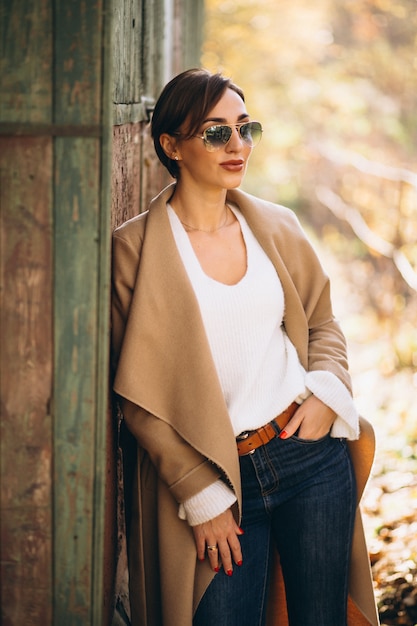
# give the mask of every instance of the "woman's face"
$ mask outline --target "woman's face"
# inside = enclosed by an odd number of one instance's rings
[[[179,158],[180,176],[181,183],[193,182],[208,188],[212,187],[218,189],[230,189],[238,187],[243,179],[252,149],[248,144],[243,141],[235,125],[250,121],[244,102],[234,90],[227,89],[222,97],[213,109],[209,112],[207,119],[203,121],[197,133],[199,136],[188,139],[179,139],[177,143],[176,154]],[[232,134],[227,144],[223,144],[216,150],[211,152],[207,149],[201,136],[207,128],[223,124],[228,124],[233,126]],[[182,128],[181,132],[186,133],[188,128]]]

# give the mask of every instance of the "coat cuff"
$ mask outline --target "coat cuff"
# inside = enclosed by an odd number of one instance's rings
[[[216,467],[211,463],[209,461],[205,460],[175,482],[169,485],[170,490],[177,502],[182,503],[197,494],[220,478],[220,473]]]

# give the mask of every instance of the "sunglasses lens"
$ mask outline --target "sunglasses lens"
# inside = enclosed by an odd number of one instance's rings
[[[206,147],[209,150],[216,150],[225,145],[230,139],[232,133],[232,129],[228,126],[220,126],[213,126],[206,129],[203,134]]]
[[[253,147],[260,141],[262,134],[262,125],[258,122],[251,122],[244,124],[240,127],[240,134],[244,142]]]
[[[227,144],[231,137],[233,131],[231,126],[225,125],[217,125],[208,128],[204,131],[203,135],[205,146],[208,151],[215,151]],[[249,122],[238,126],[241,139],[248,145],[252,147],[256,145],[260,141],[262,134],[262,125],[258,122]]]

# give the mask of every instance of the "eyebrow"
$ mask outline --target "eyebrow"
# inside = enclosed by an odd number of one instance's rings
[[[227,122],[226,118],[218,118],[214,117],[212,118],[208,118],[204,120],[203,120],[202,124],[208,123],[209,122],[222,123],[227,124]],[[238,122],[249,117],[251,117],[246,113],[242,113],[237,119]]]

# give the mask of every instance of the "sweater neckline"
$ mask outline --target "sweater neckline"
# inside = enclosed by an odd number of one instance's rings
[[[237,206],[229,202],[228,206],[239,222],[246,249],[246,270],[243,276],[236,283],[228,284],[218,280],[208,275],[202,267],[189,238],[187,232],[173,208],[167,201],[167,210],[173,232],[177,245],[184,262],[191,263],[191,268],[194,273],[198,273],[200,277],[209,282],[217,285],[221,288],[231,289],[236,288],[241,285],[247,279],[250,265],[250,246],[248,246],[247,229],[249,229],[245,219],[239,210]]]

